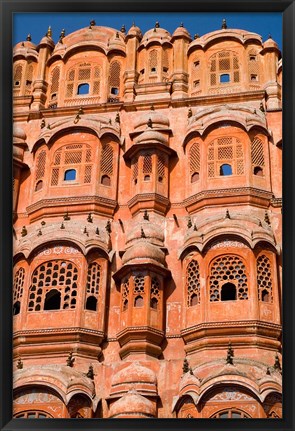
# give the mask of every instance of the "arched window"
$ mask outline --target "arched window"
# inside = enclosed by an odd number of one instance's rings
[[[60,74],[60,67],[56,67],[52,70],[51,74],[50,93],[50,98],[52,101],[57,99],[57,95],[59,90]]]
[[[13,287],[13,315],[16,315],[20,313],[21,307],[21,301],[23,293],[23,289],[25,276],[25,271],[23,267],[19,268],[15,274],[14,278]]]
[[[134,301],[134,306],[137,307],[142,307],[143,305],[143,297],[139,295],[139,296],[136,297]]]
[[[248,300],[248,283],[245,266],[242,260],[237,256],[227,255],[225,256],[217,257],[213,262],[210,271],[209,283],[210,287],[210,302],[233,300],[235,299],[240,300]]]
[[[222,51],[212,56],[210,60],[210,86],[221,86],[227,83],[236,83],[240,82],[239,62],[236,54],[230,51]]]
[[[101,184],[109,186],[111,185],[111,177],[113,176],[114,168],[114,152],[112,146],[109,144],[103,144],[102,146],[101,159],[100,166],[101,180]]]
[[[123,306],[122,307],[123,311],[126,311],[128,308],[129,300],[129,281],[128,279],[123,282],[121,287],[122,291],[122,302]]]
[[[193,260],[188,264],[186,274],[187,296],[187,306],[190,307],[196,305],[200,303],[200,282],[199,265],[197,261]]]
[[[23,73],[23,66],[19,64],[15,66],[14,75],[14,85],[15,87],[19,87],[21,86],[21,82]]]
[[[143,295],[145,291],[144,282],[144,276],[140,274],[135,276],[134,277],[134,288],[133,293],[135,298],[134,301],[134,306],[137,307],[142,307],[144,302]]]
[[[195,183],[199,180],[200,164],[200,144],[198,143],[194,143],[191,147],[189,152],[189,156],[190,174],[191,183]]]
[[[36,191],[40,191],[43,187],[43,182],[44,181],[40,180],[36,183],[35,190]]]
[[[77,94],[80,95],[84,95],[89,94],[89,84],[87,83],[81,83],[83,84],[79,84],[77,90]]]
[[[94,262],[89,265],[87,274],[86,295],[86,299],[85,308],[92,311],[96,311],[97,309],[98,297],[100,288],[101,276],[101,267],[98,263]]]
[[[241,142],[237,137],[220,137],[209,143],[208,148],[208,177],[211,178],[219,176],[232,175],[244,175],[244,158],[243,147]]]
[[[111,184],[111,180],[109,176],[107,175],[103,175],[101,178],[101,184],[106,186],[110,186]]]
[[[113,61],[110,66],[109,77],[109,91],[110,95],[115,96],[115,97],[119,95],[120,91],[120,82],[121,66],[119,62],[117,61]]]
[[[14,415],[14,418],[31,419],[38,419],[53,418],[53,416],[52,416],[46,412],[42,411],[30,410],[31,411],[20,412]]]
[[[76,179],[76,170],[74,169],[68,169],[70,170],[66,170],[64,174],[64,181],[71,181]]]
[[[258,291],[259,301],[273,303],[272,290],[272,281],[271,264],[269,258],[264,255],[260,255],[257,260],[257,275]]]
[[[232,175],[232,166],[229,164],[224,164],[220,166],[220,176],[228,176]]]
[[[211,418],[225,419],[246,418],[252,418],[248,414],[241,410],[234,408],[230,408],[228,409],[222,410],[214,414]]]
[[[45,176],[46,160],[46,150],[42,150],[37,154],[36,159],[36,167],[35,182],[36,180],[35,187],[35,191],[40,191],[43,187],[43,181]]]
[[[153,309],[157,309],[160,297],[160,283],[157,277],[153,277],[152,279],[151,286],[151,292],[150,307]]]
[[[263,176],[264,174],[263,169],[264,171],[265,163],[264,157],[263,142],[258,138],[256,137],[252,140],[251,145],[251,157],[252,167],[254,175],[259,176]]]
[[[31,285],[29,291],[29,296],[28,311],[38,311],[56,309],[59,303],[59,309],[76,308],[78,280],[78,270],[75,264],[69,261],[57,260],[50,261],[45,262],[37,267],[33,272]]]
[[[221,74],[220,77],[220,83],[229,83],[230,81],[230,75],[228,74]]]

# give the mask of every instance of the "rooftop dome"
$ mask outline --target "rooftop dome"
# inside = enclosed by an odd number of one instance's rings
[[[142,33],[139,27],[137,27],[134,23],[131,28],[129,30],[127,36],[135,36],[139,38],[140,40],[142,37]]]
[[[141,45],[145,46],[152,42],[159,42],[161,45],[165,43],[171,43],[171,34],[166,30],[162,28],[160,28],[159,23],[156,23],[154,28],[147,31],[143,36],[142,40]]]
[[[190,34],[186,28],[182,24],[175,30],[172,36],[172,39],[181,37],[189,39],[191,41],[192,39]]]
[[[122,261],[123,265],[129,264],[152,263],[158,265],[165,266],[165,255],[163,251],[158,247],[152,244],[145,239],[137,240],[134,245],[127,249],[127,250],[123,256]]]
[[[134,143],[136,144],[153,143],[157,142],[166,145],[168,145],[168,137],[157,131],[152,129],[148,129],[142,133],[137,137],[134,139]]]
[[[113,50],[126,52],[126,46],[122,35],[121,33],[121,37],[119,32],[116,32],[114,36],[110,39],[109,44],[109,51]]]
[[[263,47],[266,48],[273,48],[279,50],[279,48],[276,42],[272,39],[270,35],[269,34],[269,38],[263,43]]]
[[[168,128],[170,123],[169,124],[169,119],[164,115],[163,114],[153,110],[150,111],[145,113],[135,120],[134,127],[136,129],[146,129],[149,122],[151,122],[154,129],[161,128]]]
[[[146,398],[141,395],[135,390],[131,390],[125,395],[113,404],[110,409],[110,417],[122,416],[129,417],[135,417],[139,416],[154,417],[156,412],[154,404]]]
[[[127,233],[126,240],[127,245],[135,240],[141,239],[144,233],[145,238],[151,242],[157,245],[163,245],[164,239],[164,234],[163,229],[159,226],[153,223],[148,220],[142,220],[142,221],[133,225],[131,230]]]
[[[141,365],[138,363],[131,363],[130,365],[124,368],[115,374],[112,380],[112,386],[124,383],[134,383],[141,382],[150,383],[156,385],[157,381],[155,373],[150,369]]]

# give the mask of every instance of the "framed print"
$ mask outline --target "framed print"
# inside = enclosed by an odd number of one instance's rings
[[[1,88],[2,92],[1,199],[1,336],[1,430],[97,429],[102,430],[246,429],[291,431],[294,427],[294,339],[294,166],[294,1],[167,2],[116,2],[1,2],[2,36]]]

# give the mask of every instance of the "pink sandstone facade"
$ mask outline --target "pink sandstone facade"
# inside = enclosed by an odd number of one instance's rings
[[[128,32],[91,24],[67,36],[62,32],[58,42],[54,44],[50,29],[37,46],[30,38],[14,47],[14,322],[14,417],[85,418],[276,418],[282,416],[281,337],[281,249],[282,145],[281,122],[281,57],[277,44],[270,38],[264,42],[258,34],[227,28],[225,21],[220,30],[192,38],[182,24],[172,35],[157,24],[143,35],[135,24]]]

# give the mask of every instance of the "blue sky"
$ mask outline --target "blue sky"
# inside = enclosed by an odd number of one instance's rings
[[[52,29],[54,42],[57,42],[62,29],[65,29],[66,35],[83,27],[88,27],[91,20],[94,19],[97,25],[107,26],[120,30],[124,23],[127,32],[131,26],[133,22],[140,27],[143,33],[154,27],[156,21],[160,22],[160,26],[172,33],[182,22],[193,37],[197,32],[200,36],[206,33],[220,29],[224,17],[227,22],[228,28],[243,29],[260,34],[265,42],[270,34],[282,50],[282,14],[273,12],[269,13],[196,13],[137,13],[125,12],[115,13],[105,12],[107,13],[15,13],[13,23],[13,44],[17,43],[26,39],[29,32],[32,37],[32,42],[38,44],[47,31],[49,24]]]

